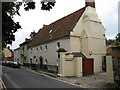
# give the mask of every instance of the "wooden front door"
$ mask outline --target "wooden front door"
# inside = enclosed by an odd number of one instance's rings
[[[90,75],[94,73],[94,59],[90,59],[86,58],[88,59],[83,59],[83,64],[82,62],[83,66],[83,76],[88,75]]]
[[[44,58],[40,57],[40,68],[43,68],[43,59]]]

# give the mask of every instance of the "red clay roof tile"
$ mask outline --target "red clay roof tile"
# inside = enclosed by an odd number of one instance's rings
[[[64,37],[70,34],[70,30],[71,32],[75,26],[85,10],[85,7],[73,13],[58,20],[54,22],[49,25],[46,26],[39,30],[37,34],[29,44],[29,47],[31,47],[42,44],[43,43],[56,39]]]

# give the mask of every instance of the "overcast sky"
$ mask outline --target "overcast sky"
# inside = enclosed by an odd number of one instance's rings
[[[22,29],[18,30],[15,34],[15,39],[16,39],[13,43],[11,47],[11,49],[14,49],[19,47],[19,44],[25,41],[25,38],[29,38],[30,33],[31,33],[34,29],[37,33],[39,29],[43,27],[43,24],[49,25],[51,23],[71,13],[85,6],[85,0],[56,0],[56,4],[55,5],[51,11],[45,11],[41,10],[41,6],[40,1],[42,0],[33,0],[36,1],[36,6],[35,10],[25,11],[22,6],[20,10],[20,12],[21,16],[15,16],[14,19],[16,22],[20,22],[20,24],[22,27]],[[95,0],[96,7],[96,11],[98,15],[98,16],[101,20],[106,30],[106,36],[108,39],[112,39],[115,38],[115,37],[118,32],[118,3],[120,0]]]
[[[118,22],[119,20],[118,25],[118,33],[120,33],[120,2],[119,0],[118,7]]]

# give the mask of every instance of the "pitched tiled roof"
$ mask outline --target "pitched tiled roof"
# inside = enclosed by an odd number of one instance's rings
[[[20,47],[19,47],[15,49],[13,50],[15,51],[20,49]]]
[[[76,57],[82,57],[83,59],[88,58],[81,52],[73,52],[71,53],[66,53],[66,55],[68,55],[73,54],[75,58]]]
[[[75,26],[85,10],[85,7],[73,13],[58,20],[54,22],[49,25],[46,26],[39,30],[37,34],[29,44],[29,47],[31,47],[44,43],[48,41],[53,40],[67,36],[71,33],[69,32],[72,31]]]
[[[27,40],[19,45],[20,46],[27,44],[32,40],[28,39]]]

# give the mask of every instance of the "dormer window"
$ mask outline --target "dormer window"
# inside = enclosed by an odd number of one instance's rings
[[[57,26],[60,27],[60,25]]]
[[[54,31],[55,33],[58,29],[59,31],[60,26],[59,24],[55,29]]]
[[[53,30],[50,30],[49,33],[52,33]]]

